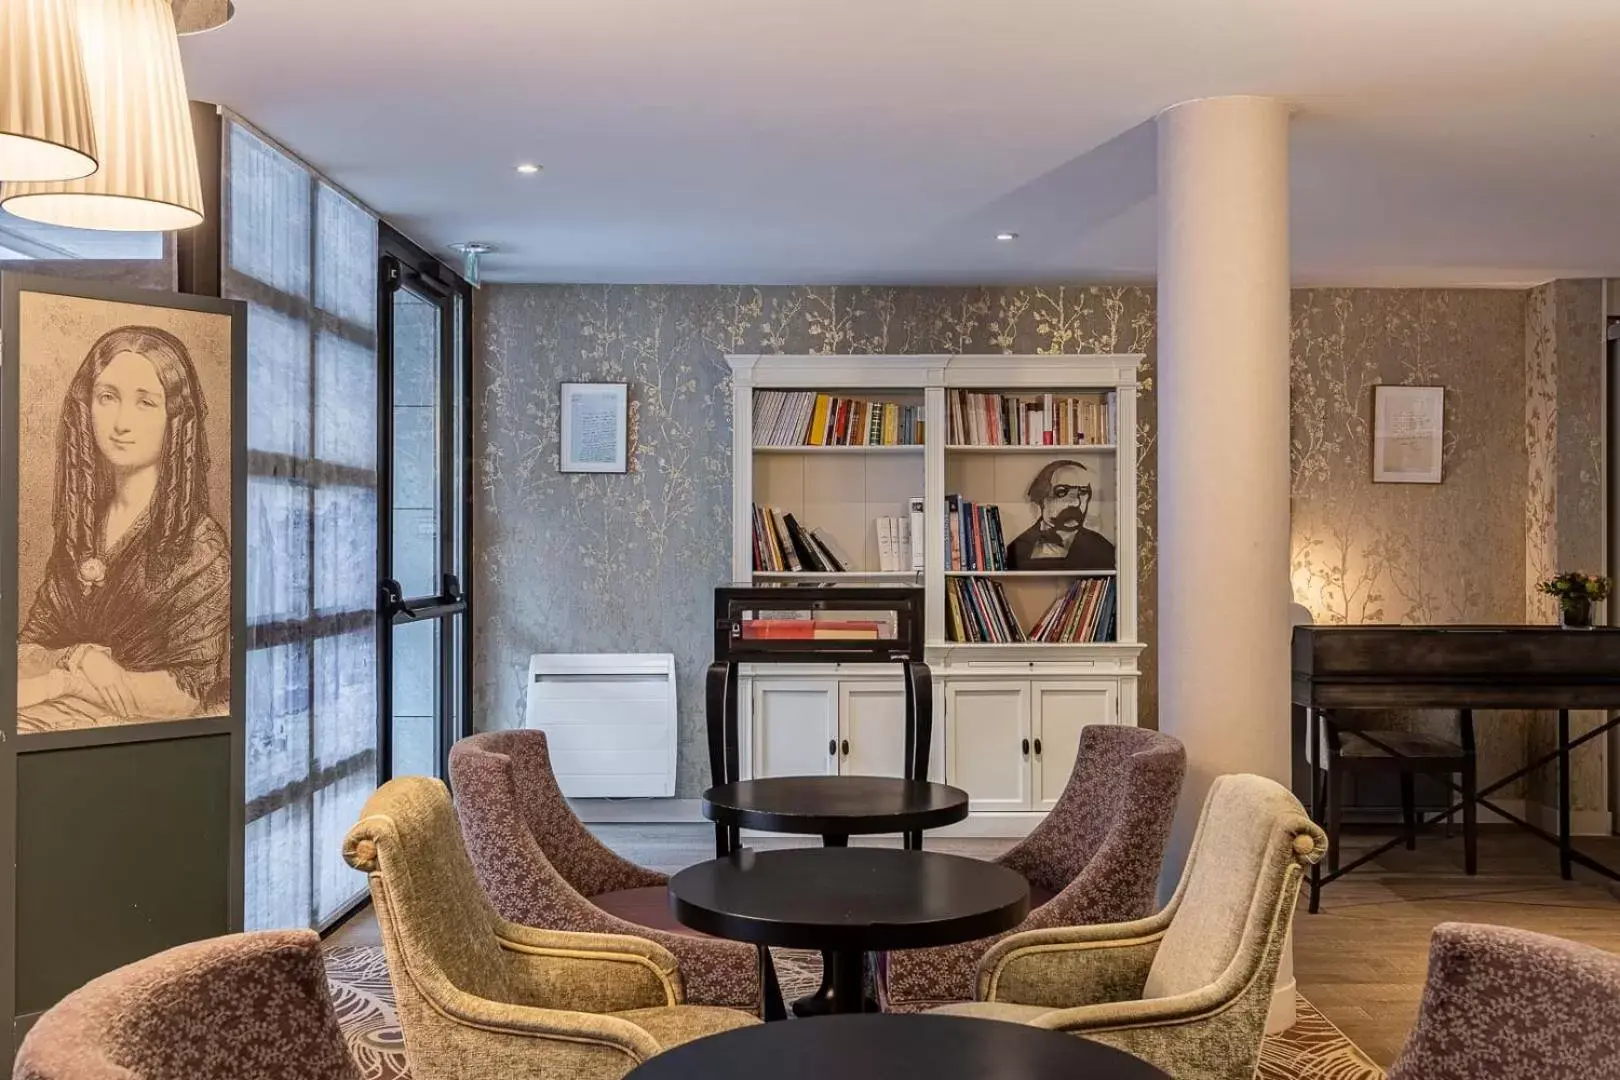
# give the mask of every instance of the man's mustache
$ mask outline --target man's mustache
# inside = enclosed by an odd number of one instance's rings
[[[1084,524],[1086,516],[1085,512],[1077,508],[1070,507],[1062,510],[1052,519],[1053,523],[1059,527],[1078,528]]]

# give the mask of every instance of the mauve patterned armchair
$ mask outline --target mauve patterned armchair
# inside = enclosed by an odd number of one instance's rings
[[[439,780],[410,776],[393,779],[372,795],[345,839],[344,856],[351,866],[368,874],[412,1080],[617,1080],[661,1051],[704,1036],[759,1022],[739,1010],[686,1005],[675,957],[655,943],[640,937],[547,931],[509,923],[497,915],[476,880],[460,836],[448,790]]]
[[[1620,1080],[1620,956],[1561,939],[1504,927],[1449,923],[1438,925],[1431,940],[1429,970],[1418,1021],[1388,1080]]]
[[[1177,739],[1149,730],[1127,726],[1092,725],[1083,729],[1074,770],[1056,805],[1026,839],[995,861],[1022,874],[1030,882],[1032,909],[1025,921],[1011,933],[1055,927],[1129,921],[1146,916],[1154,910],[1158,878],[1185,771],[1185,750]],[[881,986],[886,1011],[916,1012],[947,1003],[972,999],[978,961],[1002,935],[954,946],[889,953]]]
[[[329,993],[317,935],[307,930],[233,935],[180,946],[105,974],[69,995],[39,1018],[20,1047],[14,1070],[15,1080],[236,1080],[271,1076],[281,1080],[359,1080],[359,1073],[344,1044]]]
[[[467,849],[479,880],[498,913],[511,922],[544,929],[640,936],[656,942],[676,956],[690,1002],[759,1011],[762,1004],[759,954],[754,946],[699,935],[680,926],[668,912],[667,876],[624,860],[595,838],[572,811],[561,792],[551,766],[545,734],[535,729],[480,733],[459,741],[450,752],[450,774]]]

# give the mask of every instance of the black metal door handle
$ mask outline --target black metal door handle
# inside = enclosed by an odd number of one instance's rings
[[[850,745],[848,739],[842,741],[842,753],[846,756],[848,756],[850,752]]]
[[[829,745],[828,752],[830,756],[836,756],[838,752],[837,739],[829,739]]]
[[[1036,756],[1040,756],[1042,753],[1042,744],[1040,739],[1036,738],[1034,741],[1034,752]]]
[[[1026,738],[1022,740],[1022,752],[1024,756],[1028,756],[1030,752],[1030,740]]]

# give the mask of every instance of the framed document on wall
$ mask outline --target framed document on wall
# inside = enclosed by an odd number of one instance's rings
[[[1439,484],[1442,480],[1444,388],[1435,386],[1378,385],[1374,389],[1373,482]]]
[[[560,438],[559,471],[567,473],[625,473],[627,469],[628,425],[628,396],[626,383],[562,383],[560,398]]]

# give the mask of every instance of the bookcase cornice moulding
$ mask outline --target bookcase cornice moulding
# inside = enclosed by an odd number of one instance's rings
[[[946,388],[992,386],[1016,389],[1060,385],[1135,387],[1145,354],[736,354],[725,357],[737,386],[764,389],[812,386],[875,387],[901,389],[941,386]]]

